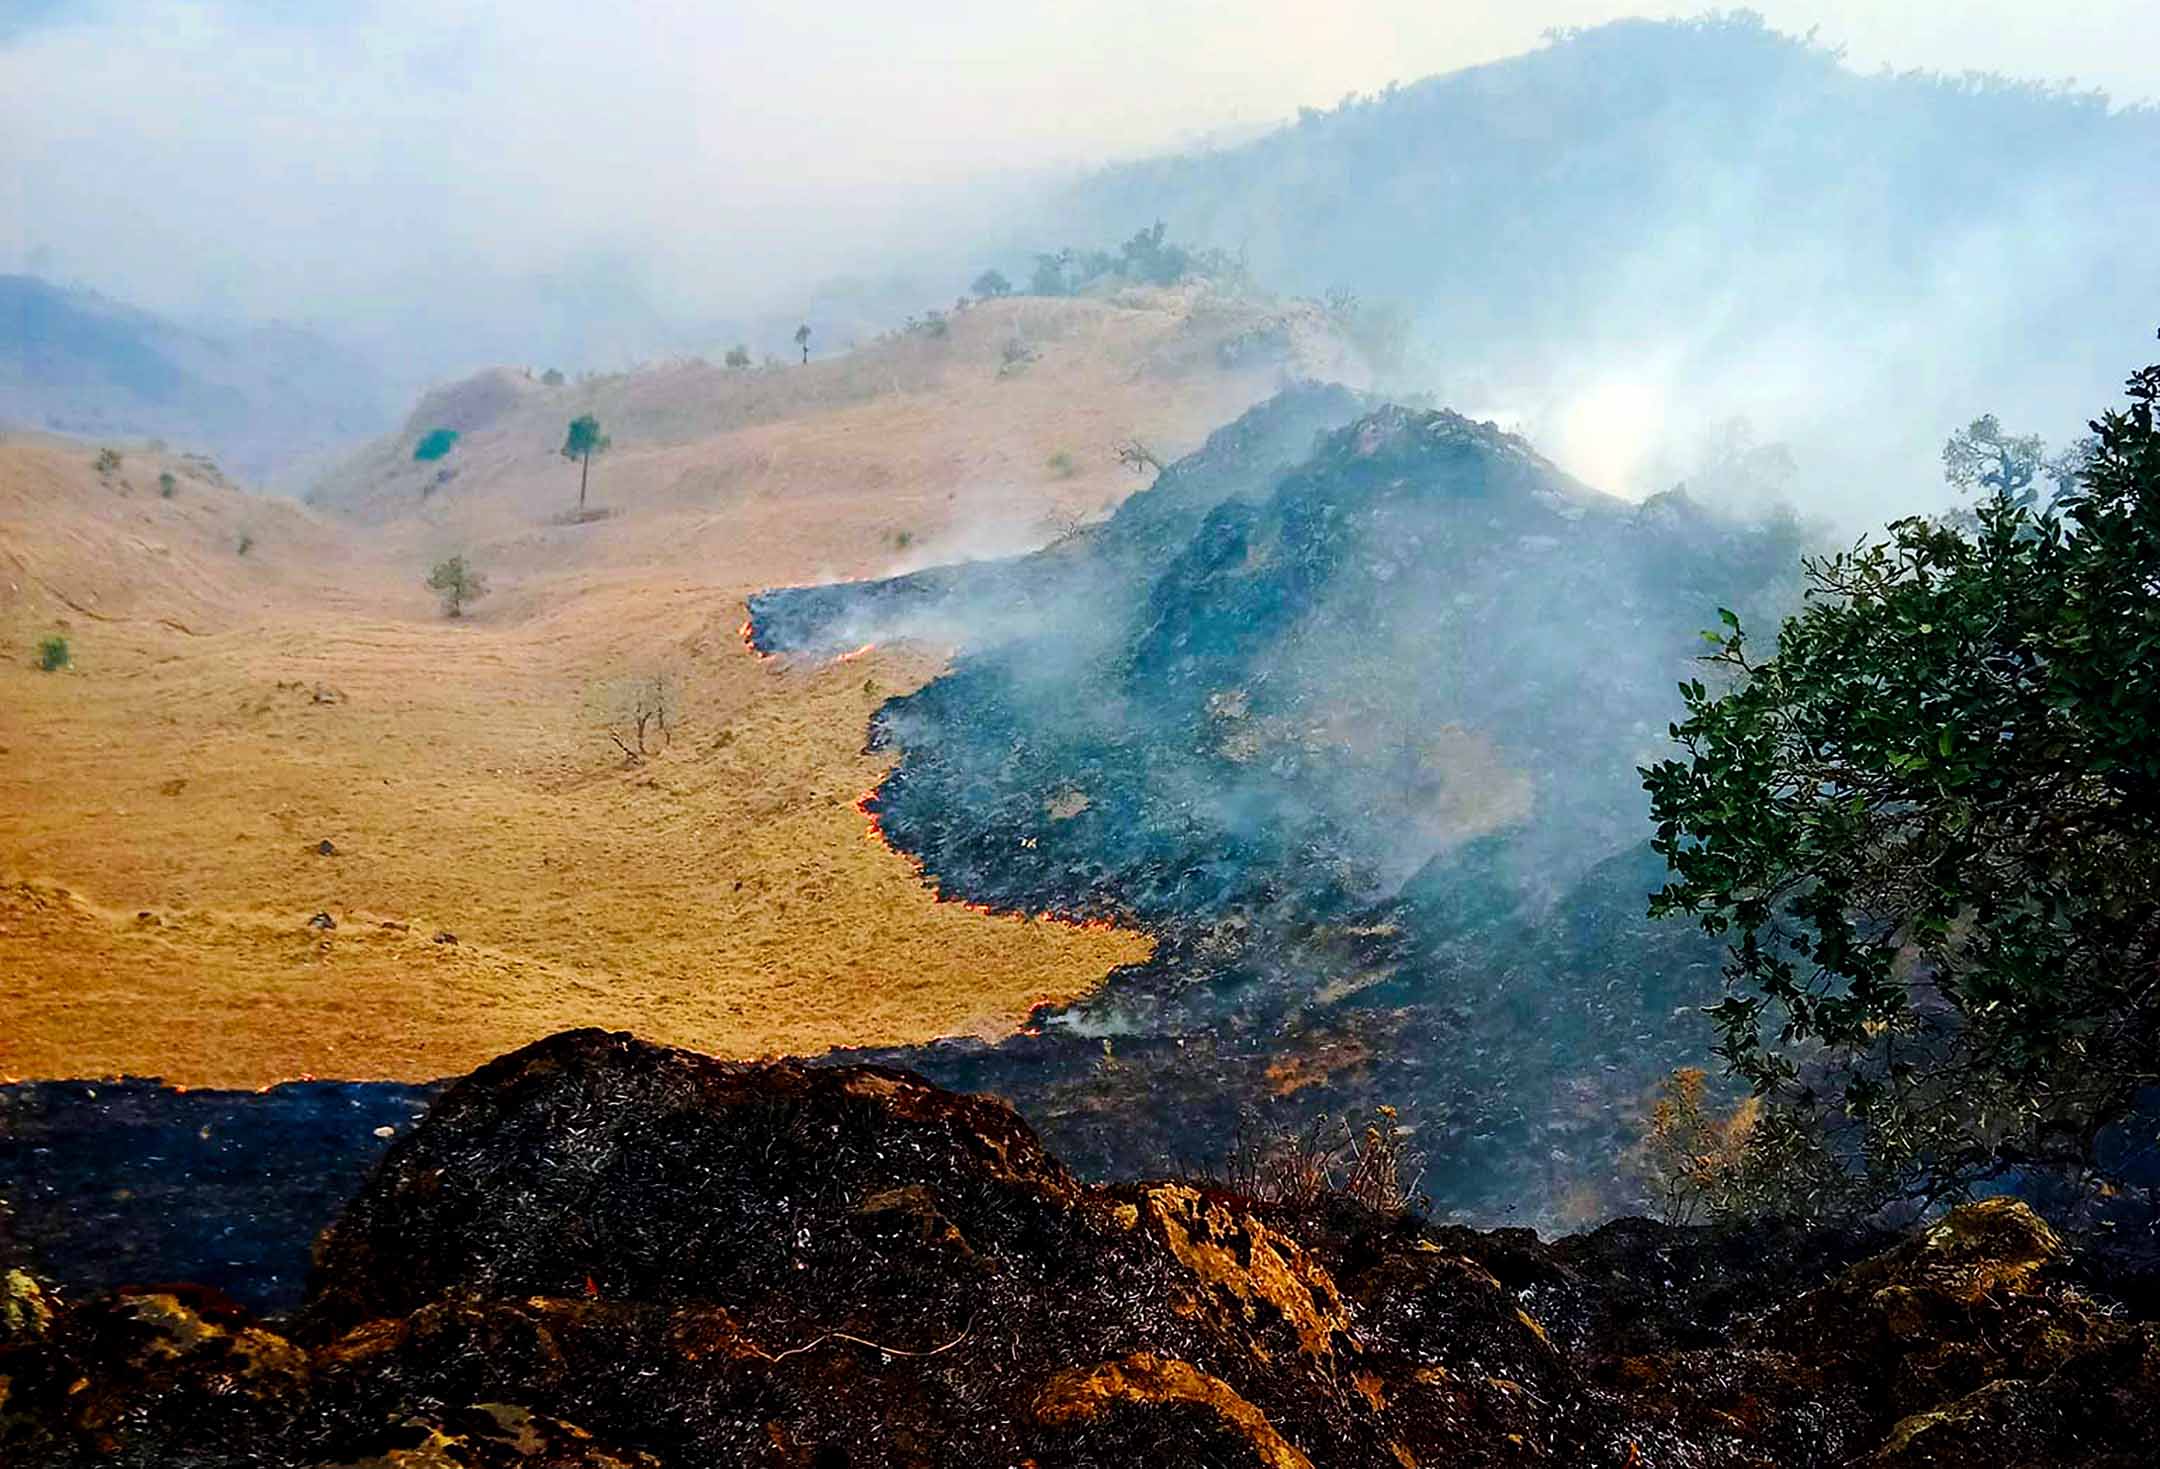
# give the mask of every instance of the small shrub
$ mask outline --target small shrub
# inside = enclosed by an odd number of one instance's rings
[[[238,556],[247,556],[255,543],[253,536],[249,533],[242,533],[237,543],[236,549]]]
[[[984,299],[995,299],[1011,295],[1013,288],[1012,283],[1001,271],[991,268],[976,277],[971,286],[972,294]]]
[[[56,634],[43,639],[38,645],[38,667],[45,672],[57,671],[69,667],[72,660],[70,645],[66,637]]]
[[[420,438],[413,452],[413,459],[418,462],[432,462],[444,458],[453,448],[459,437],[458,431],[447,427],[437,427],[430,430]]]
[[[750,368],[753,357],[745,344],[737,344],[727,351],[724,358],[724,365],[731,370],[740,370]]]
[[[1423,1155],[1409,1147],[1409,1134],[1392,1106],[1377,1106],[1362,1124],[1347,1116],[1339,1120],[1323,1114],[1301,1128],[1263,1122],[1250,1111],[1241,1118],[1229,1153],[1219,1168],[1186,1172],[1193,1181],[1229,1191],[1257,1203],[1309,1208],[1336,1194],[1386,1215],[1421,1208],[1426,1201],[1419,1191],[1425,1165]]]
[[[548,387],[559,387],[565,384],[565,376],[559,369],[549,368],[541,375],[541,382]]]
[[[1002,348],[999,377],[1011,376],[1023,371],[1038,355],[1032,347],[1022,339],[1016,336],[1007,339]]]
[[[1052,454],[1047,461],[1047,467],[1057,479],[1068,479],[1074,477],[1078,472],[1076,461],[1068,451],[1061,450]]]
[[[1705,1211],[1719,1215],[1730,1213],[1744,1192],[1743,1167],[1760,1118],[1761,1104],[1755,1096],[1744,1099],[1730,1114],[1720,1117],[1706,1110],[1707,1080],[1704,1069],[1683,1066],[1663,1079],[1645,1131],[1642,1149],[1648,1173],[1660,1197],[1668,1224],[1691,1224]]]
[[[466,604],[487,594],[490,588],[484,576],[469,566],[463,555],[454,555],[439,562],[432,568],[425,585],[440,595],[445,615],[452,618],[460,617]]]
[[[891,532],[889,537],[891,545],[897,550],[905,550],[912,546],[915,538],[913,530],[902,529]]]
[[[177,489],[177,479],[170,471],[162,471],[159,476],[158,480],[161,498],[173,498]]]
[[[123,461],[119,452],[109,447],[100,449],[95,461],[95,469],[102,475],[114,473],[120,469]]]

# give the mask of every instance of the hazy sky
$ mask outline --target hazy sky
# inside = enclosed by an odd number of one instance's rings
[[[660,314],[733,311],[832,271],[870,269],[995,204],[995,189],[956,190],[958,182],[1089,162],[1270,124],[1308,105],[1535,47],[1544,28],[1701,8],[1579,0],[1102,0],[1055,6],[984,0],[699,2],[650,0],[619,9],[563,0],[0,0],[0,270],[31,268],[170,312],[288,316],[364,339],[431,306],[491,356],[488,327],[537,287],[563,296],[629,281]],[[1844,45],[1856,67],[1982,68],[2047,79],[2074,76],[2127,101],[2160,96],[2160,5],[2151,0],[1889,4],[1874,0],[1763,1],[1770,23]]]

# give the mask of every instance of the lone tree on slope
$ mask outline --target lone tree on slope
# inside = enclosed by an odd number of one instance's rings
[[[462,555],[454,555],[436,563],[425,584],[441,596],[445,614],[452,618],[461,617],[465,604],[486,595],[489,589],[487,581],[481,573],[470,567]]]
[[[811,330],[807,323],[799,326],[794,336],[794,340],[801,350],[803,363],[807,365],[809,353],[809,345]]]
[[[581,512],[585,506],[590,462],[594,454],[605,451],[611,444],[611,439],[602,432],[598,419],[589,413],[570,421],[565,442],[560,452],[564,458],[582,462],[578,506]]]
[[[1000,271],[991,267],[974,279],[971,289],[976,296],[983,299],[996,299],[1010,295],[1013,289],[1012,282]]]

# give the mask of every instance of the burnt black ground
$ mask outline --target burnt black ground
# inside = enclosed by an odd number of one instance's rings
[[[313,1241],[392,1141],[374,1134],[379,1127],[407,1133],[439,1087],[378,1083],[296,1082],[262,1091],[172,1090],[150,1080],[47,1082],[0,1088],[0,1199],[12,1210],[12,1232],[48,1275],[80,1290],[186,1279],[217,1288],[260,1311],[287,1308],[298,1299]]]
[[[1478,1219],[1551,1224],[1551,1201],[1586,1189],[1614,1210],[1635,1197],[1618,1159],[1640,1100],[1663,1071],[1704,1058],[1709,1036],[1696,1010],[1719,996],[1718,947],[1686,927],[1648,924],[1646,895],[1661,884],[1636,767],[1655,757],[1720,606],[1762,623],[1789,593],[1799,540],[1791,523],[1739,524],[1671,494],[1636,506],[1591,491],[1494,426],[1308,384],[1252,409],[1089,533],[1036,555],[874,583],[774,591],[751,601],[756,646],[813,657],[887,637],[930,636],[958,647],[947,674],[878,710],[870,737],[899,761],[870,804],[886,836],[949,895],[1004,910],[1116,919],[1155,936],[1157,952],[1015,1042],[869,1055],[1013,1098],[1080,1169],[1099,1177],[1215,1155],[1250,1109],[1281,1119],[1394,1104],[1416,1125],[1437,1201]]]
[[[2160,1430],[2160,1333],[2137,1300],[2095,1285],[2079,1253],[2020,1202],[1985,1200],[1903,1234],[1798,1229],[1768,1221],[1714,1231],[1628,1220],[1548,1245],[1529,1231],[1443,1227],[1332,1196],[1295,1208],[1179,1181],[1085,1185],[1000,1101],[950,1094],[894,1068],[731,1064],[594,1030],[549,1036],[462,1079],[382,1157],[322,1241],[300,1310],[269,1322],[200,1284],[53,1296],[0,1247],[0,1460],[13,1468],[297,1469],[402,1464],[452,1469],[757,1466],[761,1469],[1128,1469],[1140,1463],[1276,1469],[1526,1466],[1578,1469],[1899,1469],[1995,1462],[2035,1469],[2132,1469]]]

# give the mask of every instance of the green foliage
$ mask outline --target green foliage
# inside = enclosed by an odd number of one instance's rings
[[[1078,472],[1076,461],[1070,451],[1060,450],[1051,455],[1046,462],[1049,469],[1056,478],[1067,479],[1074,477]]]
[[[1043,296],[1075,295],[1106,279],[1132,284],[1169,285],[1191,278],[1211,279],[1232,278],[1240,274],[1237,264],[1220,250],[1194,250],[1167,240],[1165,223],[1159,221],[1126,240],[1117,251],[1063,249],[1036,255],[1028,293]]]
[[[611,447],[611,439],[603,433],[597,417],[586,413],[570,422],[561,452],[562,457],[573,460],[584,460]]]
[[[1759,660],[1733,612],[1709,638],[1718,686],[1683,684],[1688,718],[1672,732],[1685,753],[1642,772],[1672,880],[1651,900],[1652,915],[1688,914],[1728,941],[1728,995],[1711,1011],[1725,1062],[1769,1103],[1749,1145],[1788,1185],[1784,1206],[1812,1211],[1952,1194],[2012,1166],[2078,1165],[2160,1062],[2160,576],[2160,366],[2130,378],[2130,407],[2099,420],[2070,490],[2044,510],[2030,504],[2038,441],[2006,439],[1985,418],[1968,430],[1951,470],[1990,490],[1967,529],[1914,518],[1895,523],[1888,540],[1810,563],[1807,605],[1783,625],[1774,657]]]
[[[123,462],[119,452],[109,447],[101,448],[93,464],[97,472],[102,475],[118,472]]]
[[[236,554],[243,557],[249,554],[255,543],[252,533],[243,532],[240,536],[236,545]]]
[[[976,297],[984,299],[995,299],[1009,296],[1013,289],[1011,281],[999,270],[992,268],[984,271],[973,280],[970,289]]]
[[[161,498],[173,498],[177,489],[177,479],[170,471],[161,471],[158,480]]]
[[[437,427],[430,430],[420,438],[413,452],[413,459],[418,462],[432,462],[442,459],[451,451],[459,437],[458,431],[447,427]]]
[[[737,344],[727,351],[724,358],[724,363],[727,368],[737,370],[746,369],[751,366],[752,360],[750,352],[745,344]]]
[[[454,555],[437,563],[431,570],[425,584],[440,595],[445,615],[454,618],[461,616],[465,605],[486,595],[490,589],[486,578],[470,566],[462,555]]]
[[[70,644],[66,637],[56,634],[39,641],[37,652],[37,664],[41,670],[49,672],[65,669],[71,665],[72,659]]]
[[[596,417],[588,413],[580,416],[570,422],[564,444],[560,452],[563,457],[580,463],[581,467],[578,503],[581,511],[585,503],[591,458],[595,455],[610,449],[612,441],[602,430]]]

